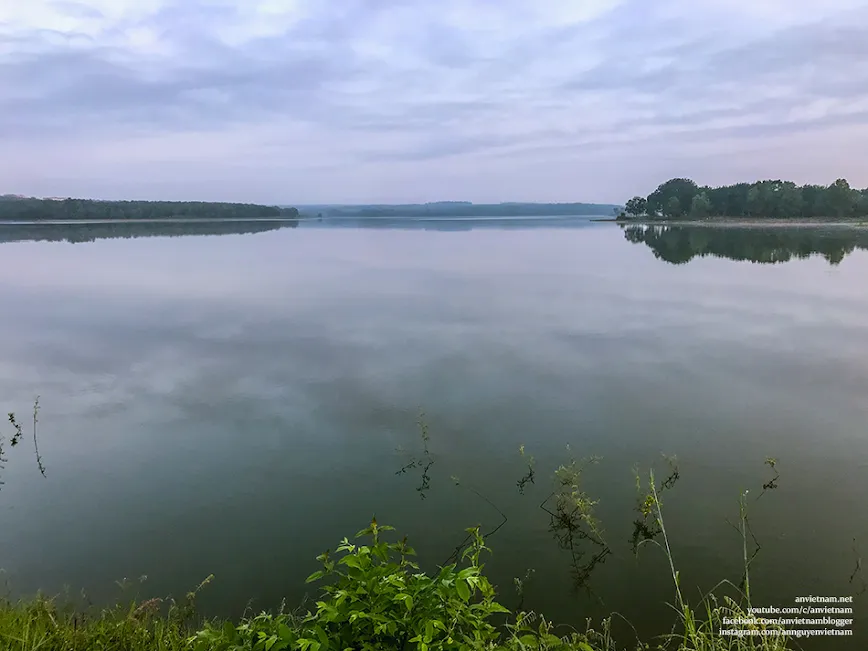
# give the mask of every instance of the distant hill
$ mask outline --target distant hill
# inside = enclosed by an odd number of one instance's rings
[[[423,204],[322,205],[300,207],[301,214],[306,217],[329,217],[334,218],[351,217],[355,218],[366,217],[412,218],[433,217],[515,217],[583,215],[609,216],[623,207],[612,204],[571,203],[523,203],[475,204],[468,202],[457,202],[446,201]]]

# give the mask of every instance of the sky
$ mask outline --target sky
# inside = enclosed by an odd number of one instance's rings
[[[710,185],[769,178],[828,184],[842,176],[861,189],[868,183],[868,0],[487,0],[0,0],[0,193],[116,199],[208,200],[290,204],[464,201],[577,201],[621,203],[634,194],[646,195],[667,178],[685,176]]]

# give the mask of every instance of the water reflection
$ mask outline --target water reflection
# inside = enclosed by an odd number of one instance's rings
[[[625,239],[633,243],[642,243],[651,248],[657,258],[673,264],[684,264],[697,257],[712,256],[734,260],[772,264],[819,255],[826,259],[830,265],[837,265],[849,254],[858,249],[868,250],[868,230],[854,227],[789,227],[731,227],[622,225]]]
[[[17,242],[34,241],[82,243],[105,239],[124,239],[148,237],[166,237],[247,234],[259,233],[287,228],[295,228],[298,224],[298,220],[274,221],[207,221],[119,222],[56,224],[22,224],[0,223],[0,242]]]
[[[415,230],[453,232],[471,231],[480,229],[513,230],[521,230],[545,228],[584,228],[600,225],[590,216],[563,215],[544,217],[417,217],[404,216],[400,217],[355,217],[347,216],[318,218],[301,221],[304,226],[323,228],[355,228],[393,230]]]
[[[547,531],[552,536],[556,548],[567,555],[567,570],[574,594],[582,591],[588,596],[602,601],[592,588],[591,579],[594,572],[613,552],[604,534],[603,527],[595,512],[599,500],[588,493],[584,486],[584,472],[601,461],[601,457],[575,458],[568,444],[566,451],[568,461],[558,466],[551,475],[548,490],[543,484],[544,496],[536,508],[537,515],[544,515],[548,522]],[[396,471],[396,475],[417,475],[415,490],[422,500],[427,499],[431,486],[431,472],[437,461],[432,451],[430,430],[423,413],[418,423],[421,441],[420,449],[415,455],[400,447],[395,451],[405,459],[403,465]],[[636,468],[636,485],[639,495],[636,511],[642,516],[634,521],[634,530],[630,541],[633,554],[638,557],[638,548],[642,543],[655,540],[662,531],[657,521],[651,518],[650,493],[642,495],[642,485]],[[467,491],[499,514],[501,520],[483,536],[488,540],[509,524],[509,516],[482,491],[466,484],[454,474],[451,478],[453,485]],[[527,470],[515,482],[519,496],[526,496],[536,487],[536,459],[526,452],[524,444],[518,451]],[[654,495],[662,494],[674,487],[680,476],[676,458],[664,456],[668,466],[667,474]],[[467,535],[444,563],[458,562],[462,552],[471,542],[473,536]],[[529,568],[524,579],[514,578],[519,595],[523,599],[525,585],[533,571]],[[766,484],[763,489],[777,488]]]

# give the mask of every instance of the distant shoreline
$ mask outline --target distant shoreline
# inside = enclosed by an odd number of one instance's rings
[[[566,221],[577,218],[596,223],[606,223],[653,226],[728,227],[751,228],[843,228],[868,229],[868,220],[844,220],[831,218],[827,220],[812,218],[737,218],[723,217],[698,220],[680,219],[627,219],[596,217],[581,215],[555,215],[549,216],[505,217],[432,217],[410,216],[401,218],[387,217],[325,217],[321,218],[302,216],[296,218],[284,217],[238,218],[172,218],[126,219],[58,220],[10,220],[0,218],[0,226],[47,226],[125,224],[183,224],[226,223],[310,223],[373,222],[390,220],[412,222],[502,222],[540,219],[538,220]]]
[[[164,218],[142,219],[103,219],[81,220],[8,220],[0,218],[0,225],[52,225],[56,226],[73,225],[118,224],[136,223],[141,224],[186,223],[237,223],[270,222],[290,222],[307,221],[303,218],[277,217],[270,218]]]

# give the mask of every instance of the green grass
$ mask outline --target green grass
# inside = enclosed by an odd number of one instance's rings
[[[198,617],[195,605],[197,595],[214,577],[209,575],[195,590],[188,593],[182,601],[156,598],[140,601],[134,599],[103,609],[84,607],[67,597],[50,598],[40,595],[32,599],[15,601],[7,599],[0,600],[0,649],[7,651],[180,651],[190,649],[190,638],[204,626],[213,626],[214,622],[204,621]]]
[[[57,601],[40,597],[29,601],[13,602],[0,602],[0,648],[11,651],[180,651],[189,648],[188,640],[192,632],[189,626],[174,615],[154,612],[152,602],[133,604],[90,613],[59,605]]]

